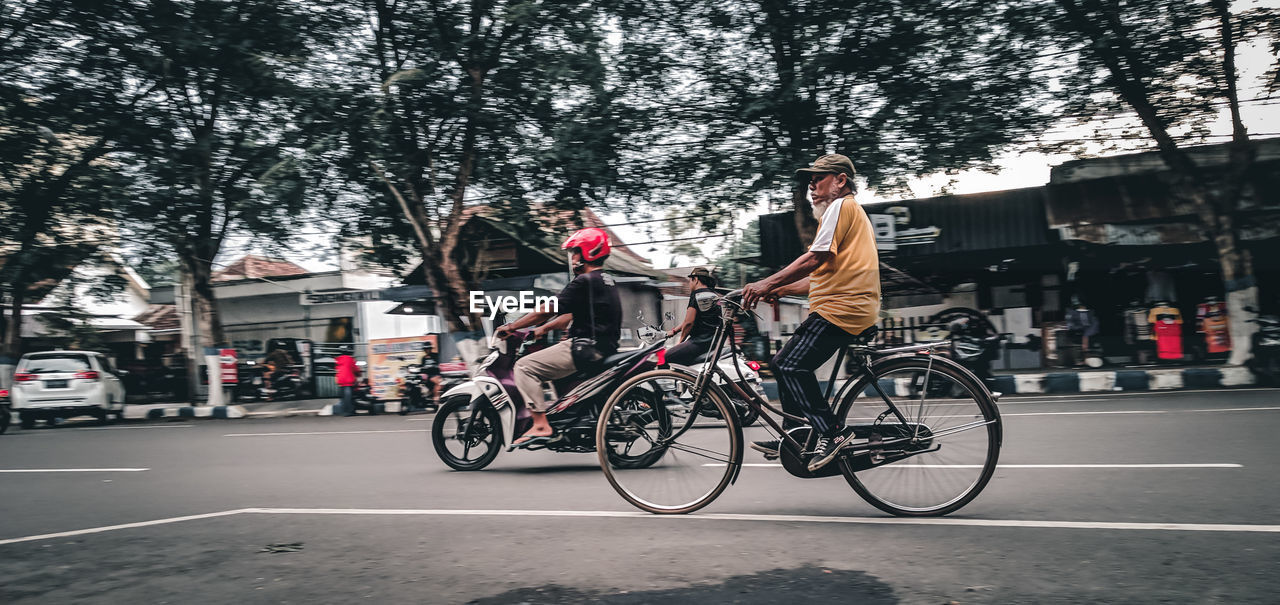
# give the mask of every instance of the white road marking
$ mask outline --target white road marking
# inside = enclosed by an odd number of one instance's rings
[[[1235,463],[1188,463],[1186,464],[998,464],[996,469],[1204,469],[1243,468],[1243,465]],[[973,469],[982,468],[982,465],[956,464],[952,465],[936,464],[899,464],[891,467],[897,469],[904,469],[908,468],[919,469]],[[742,464],[746,467],[761,467],[782,468],[781,464],[777,463]],[[705,463],[703,467],[725,467],[726,463]]]
[[[1280,406],[1273,407],[1257,407],[1235,408],[1204,409],[1186,410],[1188,412],[1221,412],[1244,411],[1280,410]]]
[[[1013,413],[1002,413],[1001,417],[1012,416],[1041,416],[1064,415],[1090,415],[1113,414],[1163,414],[1168,412],[1164,410],[1130,410],[1128,411],[1082,411],[1060,412],[1035,412]]]
[[[149,468],[55,468],[51,469],[0,469],[0,473],[45,473],[68,472],[142,472],[152,470]]]
[[[194,520],[227,516],[239,514],[246,511],[244,509],[233,510],[211,513],[154,520],[69,531],[7,539],[0,539],[0,545],[69,537],[113,531],[117,530],[168,524]]]
[[[75,427],[75,430],[97,431],[100,430],[122,430],[145,429],[189,428],[196,426],[189,424],[162,424],[160,425],[121,426],[113,427]]]
[[[224,437],[243,437],[276,436],[313,435],[332,435],[355,434],[396,433],[430,432],[429,429],[398,429],[394,430],[375,430],[353,431],[328,431],[306,432],[277,432],[225,434]]]
[[[715,513],[701,513],[689,515],[654,515],[640,511],[538,510],[386,509],[262,508],[246,508],[217,512],[5,539],[0,539],[0,545],[46,540],[243,514],[287,515],[432,516],[468,516],[649,519],[656,522],[673,521],[749,521],[783,523],[816,523],[870,525],[906,525],[1067,529],[1229,532],[1234,533],[1280,533],[1280,525],[1165,523],[1027,520],[1010,519],[934,518],[856,517]]]
[[[1077,393],[1058,395],[1018,395],[1010,393],[1005,394],[1000,403],[1007,403],[1003,399],[1008,399],[1008,402],[1026,402],[1036,400],[1052,401],[1062,399],[1083,398],[1093,400],[1100,400],[1121,397],[1159,396],[1175,394],[1212,393],[1234,392],[1239,393],[1277,391],[1280,387],[1267,387],[1263,388],[1253,387],[1245,388],[1235,387],[1237,388],[1213,389],[1182,389],[1166,391],[1110,391],[1098,392],[1099,397],[1091,397],[1086,393]]]
[[[558,511],[536,510],[463,510],[441,509],[318,509],[296,508],[253,508],[242,510],[247,514],[388,515],[451,516],[575,517],[592,518],[638,518],[659,521],[755,521],[780,523],[819,523],[885,525],[914,525],[1078,529],[1170,531],[1205,531],[1259,533],[1280,533],[1280,525],[1209,524],[1075,521],[977,519],[952,517],[936,518],[854,517],[717,513],[699,513],[688,515],[655,515],[638,511]]]

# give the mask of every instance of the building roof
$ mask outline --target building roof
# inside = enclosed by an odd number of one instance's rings
[[[554,264],[563,267],[566,259],[559,243],[571,232],[580,228],[595,227],[608,232],[613,250],[605,265],[605,269],[615,273],[665,279],[665,274],[653,268],[648,260],[632,250],[590,209],[541,211],[544,206],[534,206],[534,210],[539,212],[539,219],[545,231],[523,228],[503,220],[494,213],[495,208],[488,206],[476,206],[467,209],[468,219],[484,223],[518,242],[523,246]]]
[[[261,256],[250,254],[239,259],[228,266],[213,273],[210,282],[222,282],[269,277],[278,277],[304,275],[309,271],[289,261],[281,259],[273,259]]]
[[[133,318],[134,321],[158,331],[167,330],[180,330],[179,318],[176,311],[176,305],[170,304],[150,304],[145,311]]]

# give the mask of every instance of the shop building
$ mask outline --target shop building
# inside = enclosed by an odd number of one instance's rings
[[[1052,168],[1050,182],[1041,187],[863,205],[876,228],[882,264],[882,342],[905,342],[943,338],[947,327],[928,323],[937,312],[958,307],[973,309],[989,318],[998,330],[1012,335],[1012,346],[995,365],[995,370],[1074,365],[1090,360],[1114,366],[1153,364],[1223,363],[1229,359],[1229,335],[1225,338],[1225,293],[1214,245],[1200,234],[1194,209],[1175,194],[1167,171],[1157,155],[1147,153],[1069,162]],[[1258,141],[1258,156],[1239,207],[1240,247],[1251,254],[1263,313],[1280,313],[1280,153],[1280,139]],[[761,217],[762,264],[779,269],[802,252],[791,212]],[[1192,148],[1190,154],[1212,179],[1226,163],[1225,145]],[[1157,330],[1155,323],[1172,317],[1176,323]]]

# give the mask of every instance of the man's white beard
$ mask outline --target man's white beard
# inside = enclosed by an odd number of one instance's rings
[[[820,220],[831,203],[830,201],[824,203],[820,203],[813,199],[811,206],[814,218]]]

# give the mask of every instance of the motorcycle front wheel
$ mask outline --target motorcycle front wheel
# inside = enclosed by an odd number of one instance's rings
[[[492,406],[484,403],[473,404],[467,396],[448,399],[441,407],[432,424],[432,441],[438,455],[447,466],[460,471],[472,471],[484,469],[496,458],[502,446],[501,423],[498,413]]]

